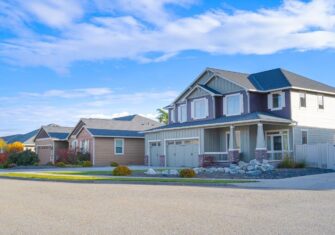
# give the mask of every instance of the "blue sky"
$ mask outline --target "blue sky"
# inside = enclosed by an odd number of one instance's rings
[[[136,113],[155,118],[157,108],[167,105],[200,73],[207,67],[215,67],[224,69],[251,73],[274,68],[281,67],[331,85],[335,87],[335,0],[300,1],[296,0],[278,1],[242,1],[230,0],[216,1],[194,0],[84,0],[78,1],[56,0],[1,0],[0,6],[0,135],[28,132],[50,122],[68,126],[74,125],[81,117],[92,117],[109,118],[117,116]]]

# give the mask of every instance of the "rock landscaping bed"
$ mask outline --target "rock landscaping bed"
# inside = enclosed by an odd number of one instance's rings
[[[334,172],[333,170],[314,168],[288,169],[282,169],[276,168],[272,165],[266,160],[260,162],[256,160],[252,160],[248,163],[241,161],[237,164],[232,164],[228,167],[221,167],[199,168],[193,168],[196,174],[196,178],[204,178],[227,179],[278,179],[309,175],[320,174]],[[168,177],[178,177],[179,174],[177,170],[166,170],[160,171],[149,168],[145,173],[139,172],[134,172],[133,176]]]

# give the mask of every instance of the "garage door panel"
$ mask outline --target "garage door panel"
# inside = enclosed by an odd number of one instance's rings
[[[199,144],[198,140],[178,140],[176,141],[168,141],[167,144],[167,158],[168,166],[173,167],[194,167],[198,166],[198,154]]]
[[[161,143],[159,142],[155,142],[150,144],[150,166],[160,166],[160,157]]]

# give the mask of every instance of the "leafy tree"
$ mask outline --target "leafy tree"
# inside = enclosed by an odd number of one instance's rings
[[[8,144],[8,151],[9,153],[13,153],[22,152],[24,149],[24,144],[20,142],[16,141],[18,142],[11,143],[13,144]]]
[[[160,123],[168,124],[168,112],[162,109],[157,109],[158,115],[158,117],[157,117]]]
[[[7,147],[8,147],[6,142],[2,139],[0,139],[0,153],[3,153],[7,151]]]

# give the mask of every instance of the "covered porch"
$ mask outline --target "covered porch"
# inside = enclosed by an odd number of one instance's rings
[[[280,161],[286,156],[291,156],[293,153],[293,144],[292,123],[269,122],[265,120],[260,120],[249,123],[239,123],[208,128],[204,128],[203,148],[202,159],[209,159],[217,164],[231,163],[235,163],[239,161],[245,161],[247,162],[253,159],[261,160],[266,159],[270,161]]]

